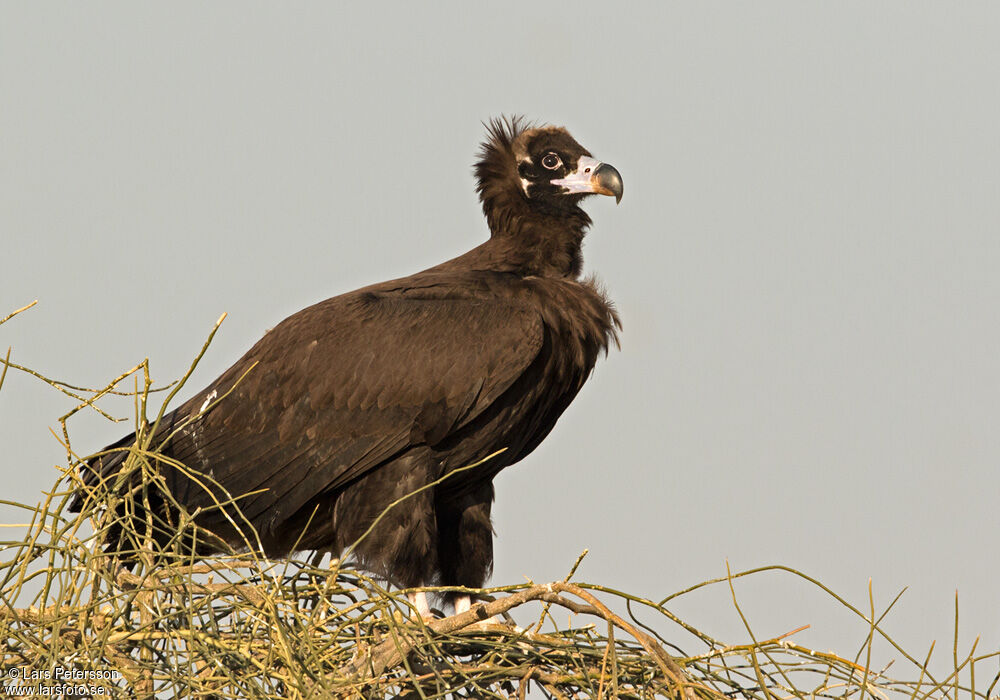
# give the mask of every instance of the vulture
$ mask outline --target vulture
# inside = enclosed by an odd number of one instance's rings
[[[364,569],[404,589],[429,585],[480,588],[493,570],[491,509],[496,474],[531,453],[548,434],[589,377],[599,356],[618,342],[619,317],[594,278],[582,278],[582,241],[592,219],[579,206],[592,193],[622,199],[623,181],[615,167],[597,160],[562,127],[529,125],[520,118],[491,119],[474,169],[479,197],[491,235],[488,240],[464,254],[420,272],[327,299],[295,313],[266,333],[246,354],[205,389],[161,419],[151,439],[170,498],[155,495],[128,512],[138,520],[147,506],[170,522],[168,502],[181,504],[219,543],[198,540],[197,557],[219,551],[221,543],[245,547],[248,540],[233,524],[250,523],[256,532],[253,546],[272,558],[307,550],[348,553]],[[121,490],[124,479],[116,479],[136,438],[132,433],[81,465],[82,483],[71,506],[78,513],[98,482]],[[409,597],[420,615],[430,616],[426,597],[416,592]],[[457,613],[470,608],[469,595],[449,595]],[[126,558],[120,541],[114,555]]]

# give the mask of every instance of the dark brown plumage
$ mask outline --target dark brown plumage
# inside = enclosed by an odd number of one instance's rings
[[[563,128],[529,128],[515,119],[492,121],[475,170],[481,202],[492,235],[489,240],[465,254],[412,276],[370,286],[312,305],[281,322],[217,380],[165,417],[157,431],[164,455],[214,479],[233,497],[260,491],[239,501],[243,515],[257,528],[265,552],[275,557],[310,548],[339,552],[359,538],[390,503],[449,473],[505,448],[500,455],[416,495],[390,510],[353,553],[365,566],[401,586],[430,584],[481,586],[489,574],[493,562],[490,512],[495,474],[529,454],[550,431],[615,337],[619,323],[614,309],[592,280],[581,280],[581,242],[591,219],[578,207],[581,199],[592,192],[622,197],[621,178],[613,168],[595,161]],[[191,511],[207,508],[198,523],[227,541],[240,542],[224,513],[211,507],[213,494],[165,463],[160,464],[174,497]],[[120,470],[127,451],[117,451],[89,463],[82,477],[91,484]],[[128,436],[111,448],[129,446],[135,437]],[[246,373],[230,395],[214,404]]]

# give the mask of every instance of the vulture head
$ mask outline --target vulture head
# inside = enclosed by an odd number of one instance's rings
[[[475,167],[479,196],[493,236],[509,232],[519,219],[577,219],[584,228],[590,221],[578,206],[583,197],[594,194],[614,196],[619,202],[624,191],[620,173],[612,166],[597,160],[562,127],[526,125],[519,116],[508,119],[494,119],[487,125],[488,138],[482,145],[479,159]]]

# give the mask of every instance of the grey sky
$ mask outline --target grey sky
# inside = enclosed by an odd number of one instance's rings
[[[869,576],[880,604],[911,586],[886,625],[917,656],[935,639],[950,650],[954,590],[961,594],[963,647],[981,633],[980,650],[1000,648],[1000,508],[1000,128],[1000,6],[988,3],[675,3],[669,4],[555,3],[412,6],[312,3],[32,3],[0,4],[0,316],[38,297],[40,306],[0,328],[0,350],[13,345],[12,359],[63,379],[96,386],[149,355],[156,379],[181,375],[221,311],[230,315],[183,397],[204,386],[280,319],[314,301],[432,265],[478,244],[486,235],[470,171],[486,118],[511,111],[567,127],[591,152],[619,168],[626,186],[621,207],[603,198],[586,204],[595,221],[585,249],[587,268],[602,277],[624,320],[623,349],[610,355],[541,449],[497,478],[497,583],[561,578],[582,548],[591,548],[580,577],[655,598],[733,569],[779,563],[803,569],[866,609]],[[32,501],[52,482],[63,452],[48,430],[71,405],[50,388],[12,373],[0,394],[3,496]],[[796,637],[802,644],[851,654],[866,632],[838,607],[792,578],[773,575],[737,586],[759,638],[812,624]],[[746,639],[739,619],[722,588],[677,606],[690,623],[731,642]],[[71,426],[76,449],[93,452],[127,430],[87,415]]]

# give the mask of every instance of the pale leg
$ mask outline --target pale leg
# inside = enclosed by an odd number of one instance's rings
[[[494,616],[472,623],[469,628],[475,630],[489,630],[497,627],[510,628],[510,624],[495,616]],[[456,615],[468,612],[471,608],[471,596],[459,594],[454,597],[454,607]],[[519,630],[515,625],[512,629]]]
[[[427,599],[426,593],[422,591],[413,592],[407,593],[407,597],[410,602],[416,609],[421,618],[430,619],[433,617]]]

